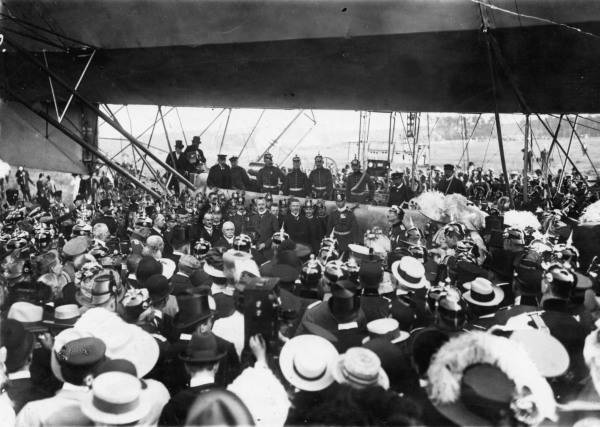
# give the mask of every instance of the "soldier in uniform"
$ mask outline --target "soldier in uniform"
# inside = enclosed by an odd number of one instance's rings
[[[368,175],[363,176],[358,159],[353,159],[351,163],[352,171],[348,176],[345,183],[346,193],[346,199],[348,202],[359,203],[369,203],[373,198],[375,188],[374,184]]]
[[[293,159],[293,168],[291,172],[289,172],[285,180],[283,191],[284,195],[289,195],[297,197],[306,197],[310,186],[308,178],[304,172],[300,168],[300,158],[296,155]]]
[[[338,241],[340,252],[344,252],[348,250],[348,244],[358,241],[359,231],[356,219],[352,211],[347,207],[344,193],[338,191],[334,194],[337,209],[331,213],[328,219],[327,232],[326,234],[330,234],[333,230],[334,235]]]
[[[453,194],[457,193],[459,194],[466,195],[466,191],[464,183],[460,179],[455,176],[454,171],[454,166],[450,164],[444,164],[444,176],[441,180],[438,185],[438,191],[439,191],[445,194]]]
[[[414,193],[406,184],[404,180],[404,172],[398,171],[391,174],[392,185],[390,185],[388,206],[392,206],[394,205],[401,206],[404,202],[408,202],[410,200],[414,197]]]
[[[222,154],[218,154],[218,163],[210,168],[207,180],[207,185],[210,187],[216,187],[224,189],[228,189],[231,188],[231,171],[229,167],[226,163],[226,155]]]
[[[258,171],[257,178],[257,184],[259,192],[274,194],[278,194],[279,190],[279,185],[285,181],[285,177],[279,168],[273,166],[273,161],[271,153],[265,153],[264,158],[265,166]]]
[[[231,188],[238,190],[245,190],[249,189],[250,184],[250,180],[248,175],[245,169],[238,165],[238,156],[231,156],[229,159],[231,166]]]
[[[323,158],[319,153],[315,158],[315,168],[310,173],[309,178],[311,190],[313,197],[326,200],[331,200],[333,191],[333,178],[330,170],[323,167]]]
[[[407,241],[406,231],[407,232],[406,228],[403,224],[404,212],[400,207],[396,206],[391,206],[387,214],[387,219],[391,226],[388,237],[389,237],[391,246],[392,253],[397,247],[403,246],[403,242]]]

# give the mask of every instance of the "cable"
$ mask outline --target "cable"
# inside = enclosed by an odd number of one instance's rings
[[[579,28],[575,27],[548,19],[531,15],[524,14],[506,9],[493,5],[486,3],[481,0],[469,0],[472,2],[481,6],[497,11],[521,18],[521,17],[561,27],[568,30],[572,31],[595,38],[600,39],[600,35],[585,31]]]

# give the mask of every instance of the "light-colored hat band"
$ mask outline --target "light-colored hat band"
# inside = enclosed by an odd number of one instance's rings
[[[345,367],[347,366],[342,365],[341,370],[343,375],[349,382],[361,385],[367,386],[376,384],[379,376],[362,376],[358,374],[351,372]]]
[[[417,284],[423,279],[420,277],[415,277],[410,275],[405,271],[401,269],[398,269],[398,273],[402,279],[409,283],[413,284]]]
[[[296,365],[294,361],[293,365],[293,369],[296,375],[302,379],[306,381],[317,381],[324,377],[327,371],[327,367],[326,367],[318,374],[314,376],[310,377],[303,374],[298,370]]]
[[[139,406],[139,397],[130,402],[122,403],[117,403],[109,402],[94,395],[93,400],[93,404],[95,408],[103,412],[117,415],[127,413],[132,411]]]

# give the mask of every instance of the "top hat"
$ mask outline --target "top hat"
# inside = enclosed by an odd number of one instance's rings
[[[176,140],[175,143],[175,148],[182,148],[180,149],[184,148],[183,142],[180,140]]]

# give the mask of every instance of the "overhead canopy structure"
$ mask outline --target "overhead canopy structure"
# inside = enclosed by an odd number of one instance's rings
[[[273,108],[311,108],[386,111],[493,112],[496,108],[492,93],[485,38],[482,34],[482,9],[487,14],[494,37],[520,91],[532,112],[600,112],[600,10],[597,0],[252,0],[232,1],[214,0],[3,0],[2,7],[1,34],[34,55],[74,85],[81,75],[80,93],[94,103]],[[30,102],[53,100],[46,74],[5,43],[0,70],[4,82]],[[505,75],[500,75],[497,84],[497,110],[502,113],[524,111]],[[65,101],[69,93],[56,86],[56,98]],[[88,69],[82,74],[91,53],[95,52]]]

